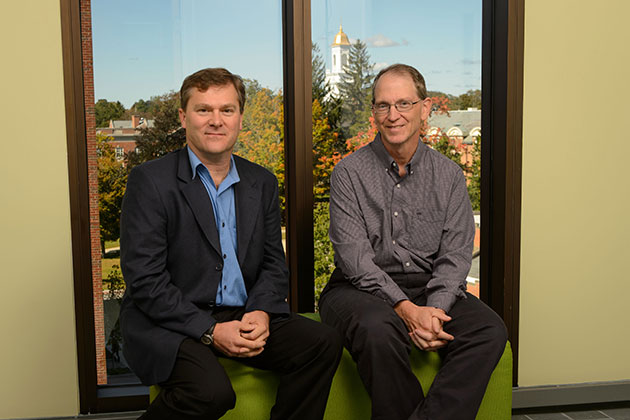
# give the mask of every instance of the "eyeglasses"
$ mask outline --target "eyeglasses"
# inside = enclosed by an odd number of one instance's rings
[[[411,110],[413,106],[421,101],[420,99],[414,102],[404,100],[394,103],[396,104],[383,103],[379,103],[372,105],[373,111],[377,114],[383,115],[389,113],[392,105],[395,107],[398,112],[406,112]]]

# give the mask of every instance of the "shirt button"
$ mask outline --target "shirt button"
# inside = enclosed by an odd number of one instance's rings
[[[223,258],[226,259],[227,258],[226,254],[223,254]]]
[[[398,212],[394,212],[394,216],[397,217],[398,216]]]
[[[227,288],[227,286],[224,286],[223,289],[226,290]]]
[[[223,221],[222,223],[222,227],[225,227],[225,223]]]
[[[222,264],[219,264],[215,266],[215,270],[217,271],[221,271],[223,267]]]
[[[400,186],[400,184],[396,184],[397,189],[398,188],[402,188]]]
[[[415,172],[412,170],[411,169],[410,174],[413,174]]]
[[[406,261],[405,266],[409,267],[411,265],[409,264],[411,263],[407,262]]]

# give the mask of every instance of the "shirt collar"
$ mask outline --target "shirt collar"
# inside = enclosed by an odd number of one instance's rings
[[[393,169],[395,162],[393,158],[386,149],[382,141],[380,133],[377,133],[376,137],[370,145],[373,151],[376,155],[378,159],[383,165],[387,169]],[[421,137],[417,147],[417,148],[409,162],[408,161],[407,167],[410,169],[417,166],[422,156],[426,150],[428,146],[425,145]]]
[[[234,160],[234,156],[232,154],[230,157],[230,169],[225,179],[221,184],[223,185],[224,183],[228,186],[232,185],[240,181],[240,178],[238,174]],[[191,174],[193,180],[196,176],[198,171],[199,165],[200,165],[207,170],[203,164],[194,152],[188,147],[186,147],[188,154],[190,164],[192,173]]]

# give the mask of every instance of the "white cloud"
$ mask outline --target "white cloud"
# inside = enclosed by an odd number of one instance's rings
[[[378,62],[374,64],[373,69],[374,72],[377,73],[381,70],[389,66],[389,63],[385,62]]]
[[[385,47],[391,47],[400,45],[399,43],[387,37],[382,34],[378,34],[374,36],[367,39],[366,40],[367,45],[371,47],[378,47],[376,48]]]

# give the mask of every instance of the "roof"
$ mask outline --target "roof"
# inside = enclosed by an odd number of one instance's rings
[[[330,46],[346,45],[350,45],[350,43],[347,35],[343,32],[342,27],[342,25],[340,25],[339,31],[335,37],[334,40],[333,44]]]
[[[120,129],[134,129],[133,125],[132,120],[111,120],[109,128]],[[146,128],[144,127],[152,128],[154,125],[154,120],[145,120],[141,118],[137,128]]]
[[[449,114],[434,114],[429,118],[428,123],[430,127],[435,127],[440,128],[443,132],[447,133],[451,130],[459,129],[461,132],[461,136],[468,137],[473,129],[481,129],[481,110],[475,109],[469,110],[461,110],[449,111]]]

